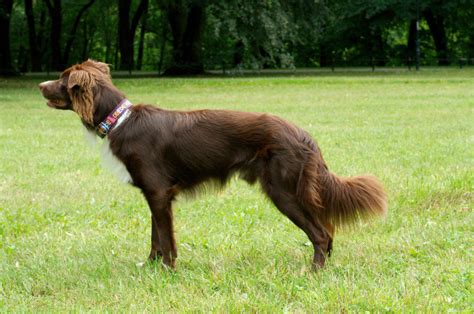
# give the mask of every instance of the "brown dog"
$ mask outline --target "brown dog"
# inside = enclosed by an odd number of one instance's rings
[[[252,184],[258,181],[262,188],[278,209],[307,234],[314,247],[313,266],[320,267],[324,266],[326,255],[331,253],[334,226],[353,221],[362,216],[386,214],[386,197],[383,188],[376,178],[371,176],[358,176],[350,178],[337,177],[328,170],[317,145],[307,132],[277,117],[265,114],[217,110],[183,111],[170,111],[147,105],[131,105],[122,93],[112,83],[108,65],[89,60],[63,71],[59,80],[43,82],[39,86],[50,107],[76,111],[87,129],[106,139],[113,157],[126,169],[124,178],[142,191],[150,207],[152,224],[150,261],[162,256],[164,265],[174,268],[177,252],[173,229],[172,201],[178,192],[191,189],[208,180],[215,180],[223,185],[233,173],[238,172],[243,179]]]

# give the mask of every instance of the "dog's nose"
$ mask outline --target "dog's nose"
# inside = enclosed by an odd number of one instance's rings
[[[40,90],[43,91],[45,87],[51,83],[53,81],[47,81],[43,82],[38,85]]]

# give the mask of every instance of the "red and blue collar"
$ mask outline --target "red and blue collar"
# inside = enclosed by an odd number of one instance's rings
[[[129,116],[130,112],[129,108],[133,105],[128,99],[123,99],[107,117],[107,118],[102,121],[96,128],[96,132],[99,137],[103,138],[108,135],[111,130],[116,127],[121,123]]]

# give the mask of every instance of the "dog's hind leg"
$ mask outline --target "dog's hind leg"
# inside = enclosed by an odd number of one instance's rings
[[[329,235],[329,241],[327,251],[328,257],[330,257],[333,249],[333,240],[335,232],[335,230],[334,226],[330,223],[326,222],[328,223],[324,223],[323,225],[326,229]]]
[[[331,236],[323,225],[312,214],[307,212],[299,203],[296,195],[287,186],[281,176],[278,176],[278,168],[274,162],[272,170],[269,165],[264,171],[262,178],[262,187],[278,209],[292,221],[296,225],[304,231],[312,243],[314,248],[313,267],[316,269],[324,266],[326,253],[330,251],[331,241]]]
[[[331,238],[326,230],[319,222],[315,222],[307,213],[299,207],[295,196],[282,191],[275,190],[275,192],[269,193],[270,198],[278,209],[285,215],[296,225],[304,231],[312,243],[314,248],[313,265],[316,268],[324,266],[326,252],[330,252]]]

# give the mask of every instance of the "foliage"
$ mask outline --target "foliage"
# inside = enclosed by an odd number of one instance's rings
[[[320,27],[323,17],[322,11],[325,6],[321,3],[301,0],[285,1],[263,1],[255,3],[232,0],[213,4],[209,9],[209,19],[208,46],[214,49],[209,49],[209,59],[216,60],[214,64],[219,65],[223,63],[233,66],[242,66],[246,68],[262,68],[271,67],[290,68],[295,66],[295,58],[300,57],[301,53],[292,53],[295,47],[311,47],[318,39],[320,35]]]
[[[412,63],[414,56],[414,35],[409,32],[419,12],[421,30],[419,34],[420,40],[422,63],[428,65],[449,63],[456,64],[460,58],[472,64],[474,56],[474,0],[372,0],[368,1],[356,0],[270,0],[262,1],[214,0],[150,1],[146,13],[142,15],[136,29],[132,27],[128,32],[119,27],[118,0],[106,0],[96,1],[81,16],[80,11],[88,1],[51,0],[31,1],[38,42],[32,46],[28,39],[31,30],[27,27],[25,5],[29,0],[15,0],[11,19],[11,52],[13,67],[21,71],[58,68],[55,64],[70,64],[81,61],[88,57],[103,60],[113,64],[116,69],[129,67],[123,65],[123,51],[131,51],[133,67],[148,70],[163,70],[179,63],[192,63],[199,69],[237,68],[285,68],[339,65],[358,66],[362,65],[397,66]],[[67,60],[54,60],[54,28],[46,3],[61,3],[60,49]],[[174,39],[172,13],[181,20],[179,29],[186,30],[191,6],[200,6],[203,10],[203,19],[190,18],[188,30]],[[130,0],[130,20],[143,0]],[[76,35],[71,37],[74,32],[74,21],[80,17]],[[139,60],[138,51],[140,46],[144,47],[143,58]],[[176,60],[176,56],[189,56],[191,60]],[[39,66],[35,66],[34,55],[39,55]],[[68,49],[67,41],[72,38],[72,47]],[[119,36],[119,29],[128,36]],[[177,6],[181,13],[176,15]],[[143,36],[137,34],[143,30]]]

